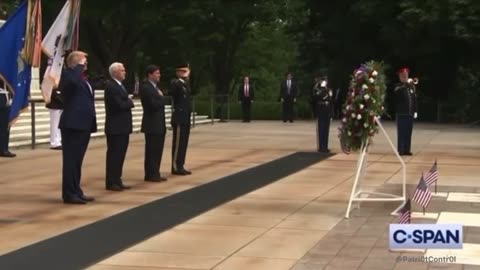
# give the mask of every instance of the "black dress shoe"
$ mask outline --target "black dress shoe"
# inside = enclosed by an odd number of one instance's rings
[[[330,153],[330,149],[325,149],[327,150],[319,150],[319,152],[324,153]]]
[[[9,152],[11,151],[5,151],[7,152],[0,153],[0,157],[12,158],[16,157],[16,154]]]
[[[403,153],[408,156],[412,156],[413,155],[412,152],[405,152],[407,153]]]
[[[191,175],[193,173],[191,171],[184,169],[183,168],[183,173],[184,171],[187,175]]]
[[[92,196],[83,195],[79,197],[81,198],[81,199],[88,202],[92,202],[96,199]]]
[[[58,146],[56,147],[52,147],[49,149],[54,150],[62,150],[63,149],[62,146]]]
[[[172,174],[175,175],[180,175],[185,176],[183,175],[188,175],[186,171],[182,170],[177,170],[179,171],[172,171]]]
[[[65,199],[63,200],[65,204],[86,204],[87,202],[87,201],[80,198],[71,198],[69,199]]]
[[[157,178],[145,179],[146,182],[162,182],[167,181],[167,179],[163,177],[159,177]]]
[[[123,191],[123,188],[121,186],[117,185],[110,185],[112,186],[107,186],[106,189],[112,191],[117,191],[115,192]]]

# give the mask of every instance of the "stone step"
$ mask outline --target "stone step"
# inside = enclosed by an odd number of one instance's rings
[[[17,147],[31,145],[31,137],[30,135],[22,138],[20,137],[15,140],[10,142],[10,147]],[[44,131],[39,134],[37,134],[36,139],[36,144],[48,144],[50,140],[49,139],[49,133],[48,131]],[[196,125],[200,125],[211,124],[212,120],[207,118],[207,119],[200,120],[196,120]],[[91,137],[100,137],[105,136],[103,127],[101,127],[97,133],[93,133]],[[139,133],[140,131],[140,126],[138,125],[134,125],[133,129],[133,133]],[[167,130],[171,130],[171,126],[167,126]],[[214,122],[218,122],[220,120],[218,119],[214,119]]]

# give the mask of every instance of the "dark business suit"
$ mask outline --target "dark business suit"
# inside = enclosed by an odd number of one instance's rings
[[[141,129],[145,136],[145,153],[144,166],[145,176],[144,180],[160,180],[161,177],[160,172],[160,167],[164,146],[166,132],[165,113],[165,106],[166,98],[158,93],[159,90],[148,80],[143,83],[139,90],[139,92],[143,109],[143,113]]]
[[[9,143],[9,119],[10,105],[8,101],[12,98],[10,94],[2,93],[4,94],[0,94],[0,157],[9,153],[8,147]],[[0,88],[4,89],[3,82],[0,81]]]
[[[61,117],[59,127],[61,130],[63,150],[63,167],[62,172],[63,184],[62,195],[64,200],[81,200],[84,194],[80,186],[82,165],[85,153],[89,144],[90,134],[97,131],[96,116],[94,101],[94,91],[88,82],[83,77],[83,72],[84,66],[79,64],[73,68],[68,68],[63,71],[60,86],[64,103],[64,111]]]
[[[105,87],[105,107],[106,113],[105,130],[107,142],[106,169],[106,188],[118,187],[122,187],[123,185],[121,177],[125,158],[129,142],[129,135],[132,131],[132,115],[131,108],[135,107],[132,100],[128,98],[128,94],[124,86],[113,80],[108,81]]]
[[[238,91],[238,101],[242,104],[243,120],[245,122],[250,122],[251,118],[251,105],[254,100],[255,96],[255,90],[253,84],[249,83],[248,86],[244,83],[243,83],[239,86]]]
[[[283,120],[284,122],[288,121],[293,122],[294,118],[294,103],[297,96],[297,84],[292,80],[290,80],[290,85],[288,85],[288,80],[286,80],[281,83],[280,88],[280,99],[283,99],[282,103],[283,107]]]

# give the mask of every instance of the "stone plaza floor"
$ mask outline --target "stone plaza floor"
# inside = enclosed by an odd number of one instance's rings
[[[341,269],[413,269],[480,269],[480,128],[456,125],[417,124],[413,131],[413,156],[403,159],[407,164],[407,191],[411,196],[423,170],[429,170],[434,161],[438,161],[439,175],[438,190],[424,216],[420,207],[414,206],[412,223],[464,223],[464,248],[460,250],[442,250],[388,251],[388,225],[396,220],[389,213],[398,207],[398,203],[362,203],[359,208],[352,211],[350,220],[344,218],[354,178],[357,154],[345,155],[340,151],[337,136],[337,122],[332,122],[329,146],[336,155],[202,214],[186,222],[102,260],[88,268],[94,270],[117,270],[244,269],[302,270]],[[82,185],[85,192],[96,197],[96,201],[83,206],[61,204],[61,153],[44,148],[35,150],[19,149],[17,159],[0,159],[0,255],[98,221],[124,211],[299,151],[316,151],[314,122],[299,121],[292,124],[269,121],[257,121],[245,123],[232,122],[197,127],[192,130],[186,165],[194,174],[183,177],[170,175],[171,149],[171,132],[168,132],[161,172],[169,181],[165,183],[147,183],[143,181],[143,163],[144,143],[142,134],[132,134],[124,169],[123,180],[133,189],[121,192],[109,192],[104,189],[106,139],[92,139],[83,167]],[[385,191],[401,194],[401,167],[383,135],[378,134],[370,151],[364,182],[364,189]],[[413,257],[422,255],[438,257],[456,256],[456,263],[413,263],[400,261],[399,256]],[[385,126],[392,140],[396,143],[396,130],[393,122],[386,122]]]

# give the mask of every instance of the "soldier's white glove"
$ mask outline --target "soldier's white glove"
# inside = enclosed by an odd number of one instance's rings
[[[413,119],[417,119],[418,114],[416,113],[418,112],[415,112],[413,117],[415,118]]]

